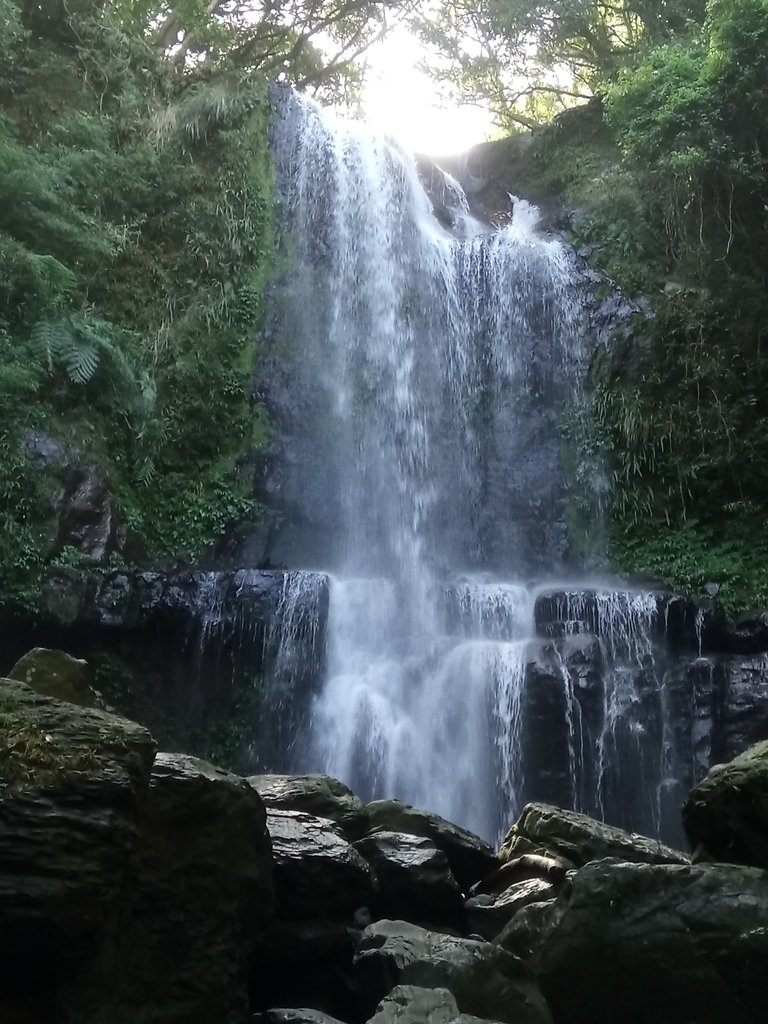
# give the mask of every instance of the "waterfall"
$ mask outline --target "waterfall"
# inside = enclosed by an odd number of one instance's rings
[[[292,522],[271,557],[296,567],[328,573],[330,588],[321,682],[291,735],[292,768],[335,774],[366,799],[391,795],[438,812],[492,839],[503,833],[524,799],[543,795],[561,757],[567,779],[560,801],[624,823],[617,781],[630,758],[650,756],[632,731],[656,608],[654,596],[585,595],[564,590],[555,616],[561,635],[549,639],[534,617],[540,595],[526,581],[567,573],[566,484],[560,465],[559,416],[577,397],[584,370],[584,316],[579,273],[566,246],[536,231],[536,210],[524,201],[512,200],[508,223],[493,229],[472,217],[460,187],[444,175],[435,209],[411,155],[359,125],[341,122],[287,90],[280,90],[273,133],[283,247],[289,267],[273,296],[269,334],[273,363],[270,379],[282,451],[270,483]],[[568,662],[565,646],[581,633],[595,634],[608,669],[598,700]],[[536,739],[542,699],[562,708],[563,747],[552,746],[552,765],[542,768],[540,754],[551,738]],[[292,661],[273,676],[273,698],[281,708],[290,697]],[[652,795],[638,799],[658,807],[664,754],[658,750]],[[543,675],[532,668],[538,657],[548,665]]]

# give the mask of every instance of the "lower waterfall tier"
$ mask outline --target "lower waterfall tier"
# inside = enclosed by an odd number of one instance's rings
[[[730,626],[714,605],[664,593],[563,587],[530,589],[514,584],[468,580],[441,585],[433,604],[440,614],[435,643],[410,635],[393,586],[385,581],[342,581],[316,572],[85,573],[61,569],[48,580],[46,617],[35,630],[9,629],[3,639],[12,658],[34,645],[64,646],[90,661],[111,705],[141,716],[163,743],[178,743],[243,771],[329,771],[343,778],[365,797],[393,796],[432,809],[495,841],[527,800],[540,800],[583,811],[617,825],[680,845],[679,808],[683,793],[714,764],[727,760],[768,734],[768,638],[749,619]],[[369,591],[379,594],[374,613]]]

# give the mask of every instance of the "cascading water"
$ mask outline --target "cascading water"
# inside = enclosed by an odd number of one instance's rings
[[[309,707],[292,768],[328,772],[347,782],[365,799],[390,795],[427,807],[492,839],[504,831],[523,799],[538,795],[527,723],[532,721],[530,667],[534,642],[534,591],[521,583],[532,574],[551,577],[566,568],[565,485],[559,462],[558,415],[576,397],[583,368],[583,317],[578,274],[565,246],[536,232],[536,210],[517,200],[509,224],[494,230],[472,219],[459,186],[444,177],[442,203],[451,196],[450,228],[437,219],[412,157],[355,125],[338,123],[310,103],[285,90],[280,98],[273,138],[283,228],[293,264],[274,300],[276,386],[283,454],[272,483],[293,523],[276,558],[329,573],[330,591],[324,678]],[[582,709],[573,676],[557,651],[553,676],[566,723],[569,788],[560,800],[611,817],[614,802],[608,759],[619,758],[626,706],[634,700],[632,673],[623,662],[641,659],[639,621],[625,615],[602,631],[592,622],[611,667],[597,726]],[[566,619],[584,619],[584,608],[564,609]],[[285,688],[278,672],[277,693],[284,700]]]

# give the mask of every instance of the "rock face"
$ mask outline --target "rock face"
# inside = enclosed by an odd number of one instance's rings
[[[691,792],[683,808],[684,824],[694,850],[703,858],[768,868],[768,741],[755,745],[728,764],[715,766]]]
[[[272,809],[302,811],[312,815],[333,820],[350,843],[361,838],[369,829],[369,815],[361,800],[344,784],[326,775],[285,775],[265,774],[249,777],[248,781],[259,794],[266,806]]]
[[[159,755],[152,767],[155,745],[147,730],[125,719],[40,695],[21,683],[3,680],[0,688],[0,1018],[17,1022],[48,1020],[72,1024],[152,1020],[160,1024],[202,1024],[214,1018],[224,1024],[240,1024],[248,1009],[247,973],[271,911],[271,858],[263,804],[246,781],[184,755]]]
[[[649,838],[629,833],[597,821],[585,815],[542,804],[528,804],[507,835],[500,850],[500,859],[504,862],[529,853],[565,859],[576,867],[607,857],[629,861],[655,864],[664,863],[687,863],[687,856]]]
[[[720,681],[719,692],[715,697],[721,701],[724,712],[713,739],[710,760],[703,768],[708,769],[715,757],[724,760],[732,759],[758,741],[768,738],[768,655],[733,656],[723,660],[719,667]]]
[[[735,653],[744,654],[755,654],[768,650],[768,610],[756,610],[737,619],[727,630],[726,642],[729,649]]]
[[[102,560],[113,551],[120,548],[124,539],[112,507],[112,497],[104,479],[93,466],[75,463],[67,467],[62,488],[54,498],[54,507],[57,517],[57,545],[73,547],[87,555],[95,562]]]
[[[488,1019],[517,1024],[551,1024],[551,1017],[532,974],[522,962],[501,948],[488,943],[431,932],[402,921],[381,921],[369,926],[361,937],[355,963],[366,990],[376,999],[382,998],[398,984],[450,991],[461,1011]]]
[[[325,574],[251,570],[158,572],[82,570],[51,568],[43,585],[41,618],[36,623],[0,620],[0,673],[5,673],[31,646],[61,648],[86,661],[94,668],[94,684],[109,705],[147,725],[161,743],[171,749],[190,749],[194,738],[220,722],[231,724],[234,709],[249,701],[249,732],[237,768],[254,772],[268,763],[271,771],[286,768],[298,741],[308,705],[321,678],[328,602],[328,582]],[[259,755],[247,760],[249,742]]]
[[[38,693],[86,707],[103,707],[103,701],[91,686],[91,675],[87,663],[81,659],[76,659],[62,651],[56,651],[43,648],[35,648],[20,659],[9,672],[8,678],[26,683]]]
[[[768,875],[761,870],[731,866],[618,864],[605,861],[588,865],[575,875],[571,889],[560,898],[532,961],[556,1019],[571,1024],[614,1024],[622,1019],[640,1024],[686,1024],[697,1020],[710,1024],[756,1024],[764,1020],[768,988],[765,965],[768,960]]]
[[[466,830],[447,821],[436,814],[420,810],[396,800],[377,800],[366,805],[372,832],[381,831],[404,833],[428,838],[447,856],[449,867],[464,893],[476,882],[498,868],[498,860],[488,843]]]
[[[401,833],[380,831],[368,836],[356,844],[356,849],[372,867],[377,890],[374,902],[374,909],[378,917],[399,918],[434,924],[443,923],[462,925],[464,916],[462,894],[450,870],[446,855],[428,839]]]

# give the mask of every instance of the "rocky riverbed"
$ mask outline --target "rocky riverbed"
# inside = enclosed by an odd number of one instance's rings
[[[694,856],[547,804],[528,804],[498,850],[433,814],[390,800],[365,804],[339,782],[324,776],[237,776],[182,753],[160,753],[146,728],[109,712],[69,662],[23,663],[0,687],[0,1019],[8,1024],[159,1022],[163,1024],[365,1024],[443,1024],[485,1021],[509,1024],[721,1024],[763,1022],[768,992],[768,743],[758,744],[726,766],[716,767],[688,796],[682,815]]]

